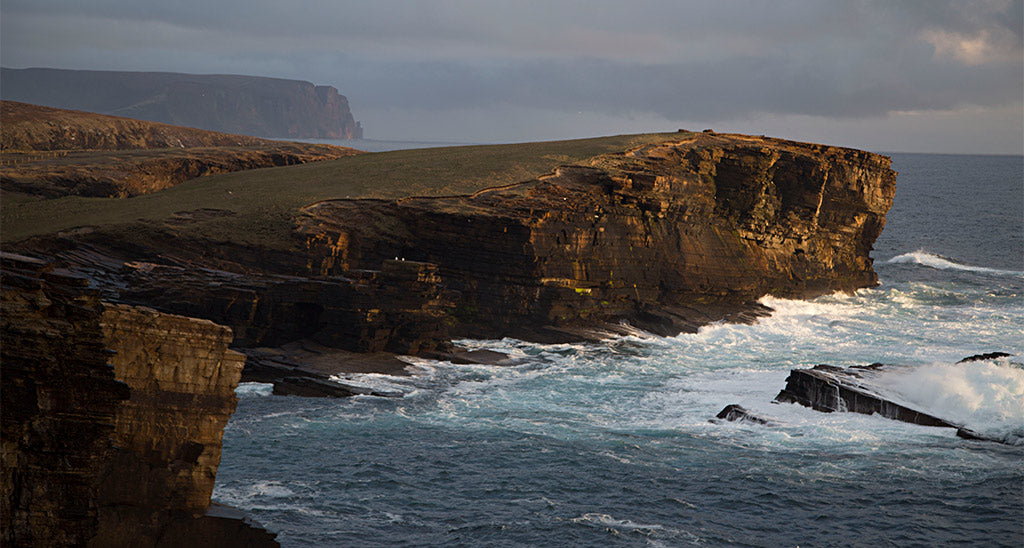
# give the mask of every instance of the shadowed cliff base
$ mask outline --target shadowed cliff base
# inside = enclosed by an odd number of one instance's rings
[[[231,327],[240,347],[277,347],[301,340],[349,352],[448,356],[458,351],[448,342],[454,337],[516,337],[543,342],[594,339],[639,328],[669,336],[719,320],[750,322],[769,311],[755,301],[765,294],[799,298],[875,285],[869,253],[893,198],[895,177],[886,157],[855,150],[760,137],[682,132],[544,143],[403,151],[362,155],[308,165],[215,176],[130,200],[4,200],[5,237],[50,233],[17,242],[16,249],[50,256],[91,276],[111,299],[212,320]]]
[[[51,198],[70,195],[97,197],[125,197],[155,192],[201,176],[259,168],[298,164],[359,154],[353,149],[330,145],[284,142],[69,110],[64,110],[2,100],[2,123],[0,131],[0,187],[7,191]]]

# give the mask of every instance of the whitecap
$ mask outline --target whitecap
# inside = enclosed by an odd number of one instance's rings
[[[1024,370],[1005,359],[955,364],[935,364],[897,370],[881,375],[875,380],[913,408],[944,419],[984,435],[1012,443],[1020,441],[1024,432]]]
[[[917,264],[943,270],[957,270],[974,272],[1009,276],[1024,277],[1024,272],[1020,271],[1005,270],[986,267],[963,264],[952,259],[928,252],[922,249],[917,251],[903,254],[894,257],[886,261],[886,264]]]
[[[251,397],[268,396],[272,394],[273,390],[273,383],[249,382],[240,382],[236,388],[235,392],[238,397]]]

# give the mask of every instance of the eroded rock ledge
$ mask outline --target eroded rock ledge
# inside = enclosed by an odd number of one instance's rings
[[[84,278],[56,273],[47,262],[3,253],[2,282],[3,482],[0,497],[4,546],[177,546],[188,545],[275,546],[274,536],[221,508],[208,511],[220,454],[223,429],[237,402],[234,391],[242,371],[244,356],[227,348],[233,337],[230,330],[207,321],[166,314],[147,308],[103,303]]]

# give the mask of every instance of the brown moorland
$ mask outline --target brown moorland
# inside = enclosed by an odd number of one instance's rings
[[[78,111],[59,109],[3,100],[0,104],[0,152],[0,179],[4,190],[52,198],[71,195],[97,197],[126,197],[155,192],[201,176],[267,167],[293,165],[359,154],[355,149],[331,145],[278,141]]]

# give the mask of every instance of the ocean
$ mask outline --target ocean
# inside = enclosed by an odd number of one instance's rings
[[[697,333],[662,339],[639,333],[598,344],[541,345],[516,340],[460,341],[465,347],[497,349],[519,359],[512,367],[472,366],[414,360],[416,375],[400,378],[357,374],[348,381],[402,391],[403,398],[318,399],[270,396],[270,385],[247,383],[239,387],[240,403],[226,430],[214,499],[241,508],[279,535],[282,546],[704,546],[1024,546],[1024,204],[1024,157],[892,154],[899,177],[895,202],[873,255],[881,286],[804,301],[763,298],[776,312],[755,325],[710,324]],[[823,363],[846,366],[875,362],[916,366],[882,377],[886,388],[912,406],[1018,445],[962,440],[950,429],[918,426],[854,413],[823,414],[794,404],[771,404],[791,369]],[[773,421],[775,426],[708,421],[733,402]],[[1012,358],[955,365],[960,358],[993,350],[1015,354]]]

